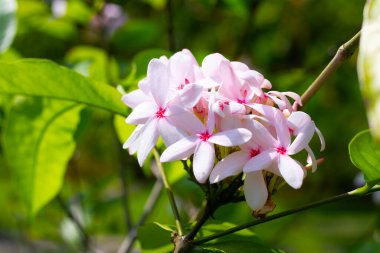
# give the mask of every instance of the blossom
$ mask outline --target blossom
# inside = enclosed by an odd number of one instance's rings
[[[161,162],[167,162],[184,159],[191,159],[191,171],[198,183],[218,183],[229,177],[244,173],[244,193],[247,203],[258,214],[270,203],[272,190],[271,178],[283,178],[286,183],[296,189],[300,188],[307,173],[303,164],[292,157],[304,149],[308,155],[307,162],[313,173],[317,166],[316,157],[308,144],[315,133],[320,137],[322,151],[325,145],[322,135],[309,115],[297,109],[302,103],[299,95],[293,92],[282,92],[271,90],[272,84],[259,72],[251,69],[243,63],[230,61],[220,54],[216,53],[206,56],[200,67],[189,50],[185,49],[168,58],[164,56],[150,61],[148,66],[147,77],[139,82],[139,88],[123,96],[123,102],[134,110],[125,121],[138,126],[123,146],[129,149],[130,154],[136,153],[141,167],[160,135],[166,147],[160,158]]]
[[[213,102],[212,96],[209,102],[209,108],[206,126],[197,118],[188,118],[187,125],[193,134],[188,136],[169,146],[162,154],[160,159],[162,163],[186,158],[193,154],[194,154],[193,161],[193,173],[198,182],[205,183],[214,165],[215,155],[215,151],[214,144],[228,147],[241,145],[249,140],[252,135],[250,131],[244,128],[238,128],[220,132],[214,134],[214,114],[211,109]]]
[[[170,85],[174,85],[172,75],[170,71],[171,64],[159,59],[154,59],[149,63],[148,70],[148,74],[147,79],[142,82],[139,90],[130,93],[123,96],[122,100],[134,109],[131,114],[127,117],[126,122],[130,124],[136,124],[138,126],[126,142],[123,147],[128,148],[131,154],[137,152],[138,161],[141,167],[149,153],[155,145],[160,135],[166,145],[169,145],[186,135],[185,133],[173,123],[173,118],[180,114],[188,115],[190,113],[185,108],[192,108],[199,99],[202,91],[202,86],[194,83],[189,83],[183,88],[181,93],[173,94],[170,93],[171,89]],[[184,81],[189,79],[183,77]],[[177,74],[177,80],[179,79]]]

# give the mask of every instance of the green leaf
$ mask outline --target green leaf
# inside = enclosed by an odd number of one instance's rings
[[[42,98],[22,97],[18,96],[8,110],[4,128],[3,145],[7,161],[17,183],[20,195],[25,202],[28,210],[29,217],[33,216],[57,194],[61,188],[63,179],[67,164],[75,149],[75,142],[73,137],[80,119],[80,111],[82,107],[72,102]]]
[[[370,187],[380,183],[380,149],[374,142],[368,129],[359,133],[353,138],[349,144],[349,152],[352,163],[359,169],[363,172],[365,180]]]
[[[360,45],[358,59],[358,72],[361,85],[361,89],[367,110],[367,114],[372,135],[374,136],[376,142],[380,145],[380,72],[378,67],[380,63],[380,0],[368,0],[364,10],[364,18],[361,33]]]
[[[87,46],[77,46],[69,51],[68,55],[64,59],[71,64],[89,63],[89,72],[86,76],[88,75],[91,79],[102,82],[107,82],[112,77],[118,76],[117,69],[117,65],[115,61],[108,58],[107,53],[103,50],[99,48]]]
[[[145,225],[138,228],[138,239],[141,245],[142,253],[167,252],[172,252],[173,248],[173,244],[171,242],[171,233],[163,229],[155,223],[150,223]]]
[[[17,25],[16,12],[17,8],[17,4],[16,0],[0,0],[0,53],[6,51],[11,44],[13,40],[16,33]]]
[[[47,60],[28,59],[17,61],[10,63],[0,62],[0,93],[15,95],[21,95],[40,96],[73,101],[105,109],[121,115],[126,116],[127,108],[121,101],[121,94],[114,88],[110,86],[92,81],[79,74],[74,71]]]
[[[246,230],[241,230],[229,235],[224,236],[216,239],[208,243],[200,245],[206,252],[219,252],[238,253],[242,252],[253,253],[266,253],[283,252],[283,251],[272,248],[263,241],[254,233],[248,229],[244,229]],[[229,223],[224,222],[224,223],[209,224],[202,227],[202,237],[217,233],[236,226],[236,225]],[[199,252],[199,248],[193,251],[195,252]]]

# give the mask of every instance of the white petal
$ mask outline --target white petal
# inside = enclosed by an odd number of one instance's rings
[[[291,98],[294,100],[295,100],[295,102],[302,106],[302,102],[300,97],[297,93],[293,92],[282,92],[282,94]]]
[[[213,133],[215,126],[215,115],[212,109],[213,103],[214,105],[215,97],[215,91],[213,88],[212,90],[209,97],[208,109],[208,113],[206,127],[207,130],[210,134]]]
[[[257,171],[259,172],[253,172],[247,173],[244,182],[244,192],[245,198],[249,206],[252,210],[260,210],[266,203],[268,197],[268,193],[266,184],[261,171]]]
[[[202,68],[204,75],[211,78],[217,82],[221,83],[220,70],[220,62],[222,61],[226,61],[227,59],[222,55],[218,53],[213,53],[215,54],[211,54],[205,57],[202,63]]]
[[[236,128],[238,129],[234,129],[228,130],[214,134],[208,139],[208,141],[219,145],[228,147],[233,146],[237,146],[247,142],[252,136],[252,134],[248,129],[242,128]]]
[[[192,109],[198,102],[202,94],[203,87],[199,84],[188,84],[179,92],[180,94],[180,101],[184,108],[187,108]]]
[[[276,114],[279,110],[276,108],[271,106],[254,103],[250,103],[252,104],[248,104],[246,105],[250,107],[267,118],[272,122],[275,120],[275,116]]]
[[[276,145],[277,141],[273,138],[272,134],[268,131],[269,130],[262,125],[262,124],[255,120],[252,121],[253,125],[253,132],[252,130],[253,135],[253,139],[261,146],[266,149],[267,148],[273,147]]]
[[[133,154],[137,151],[139,143],[139,139],[143,130],[146,125],[138,125],[134,130],[128,139],[123,145],[123,148],[126,149],[128,148],[129,150],[129,154]]]
[[[182,129],[191,133],[196,134],[204,132],[206,129],[203,123],[196,117],[194,113],[188,111],[183,109],[184,108],[174,105],[173,105],[168,108],[168,117],[170,120],[172,122],[177,126]]]
[[[242,170],[242,169],[245,163],[250,159],[249,154],[248,152],[244,151],[238,151],[229,155],[216,164],[210,175],[210,180],[209,178],[210,183],[216,183],[226,178],[227,177],[236,175],[243,171]]]
[[[317,168],[317,162],[314,154],[309,146],[307,146],[306,148],[305,146],[305,150],[308,152],[309,156],[308,158],[312,159],[311,160],[312,168],[312,172],[315,172]]]
[[[317,134],[319,138],[321,143],[321,147],[320,151],[323,151],[325,148],[325,140],[323,135],[320,130],[316,127],[315,129]]]
[[[257,171],[264,170],[272,165],[272,164],[276,159],[278,155],[277,154],[275,151],[265,151],[255,156],[249,160],[246,164],[243,169],[244,172],[252,172]]]
[[[290,116],[289,115],[288,120],[290,127],[291,128],[294,130],[294,134],[296,135],[298,134],[298,130],[302,129],[305,126],[309,124],[310,124],[311,120],[310,116],[307,114],[301,111],[298,111],[291,113]]]
[[[231,66],[229,61],[221,61],[220,66],[220,73],[222,82],[218,91],[219,92],[227,97],[231,98],[232,99],[236,99],[241,98],[240,89],[241,85],[238,79]]]
[[[315,125],[313,121],[310,121],[308,125],[304,126],[303,128],[299,130],[299,132],[294,140],[290,146],[289,145],[288,151],[287,153],[291,155],[299,152],[304,149],[308,144],[313,136],[315,131]]]
[[[144,102],[146,102],[150,100],[150,99],[142,90],[138,89],[122,96],[122,100],[128,107],[133,108]]]
[[[145,124],[147,120],[154,117],[157,110],[157,106],[154,103],[150,102],[145,102],[141,104],[140,104],[134,108],[134,109],[125,120],[127,124]]]
[[[290,157],[286,155],[279,155],[278,165],[280,173],[284,179],[289,185],[295,189],[297,189],[301,187],[305,173],[303,166],[299,164],[300,163],[296,161]]]
[[[196,148],[195,153],[194,151],[193,166],[193,171],[194,175],[198,182],[202,183],[206,182],[209,176],[214,165],[215,155],[214,145],[208,142],[202,141],[200,141]]]
[[[137,153],[138,154],[137,156],[139,164],[142,167],[148,155],[153,148],[155,146],[158,139],[158,128],[157,130],[158,119],[154,119],[147,124],[140,138],[141,138]]]
[[[287,120],[283,114],[282,112],[278,111],[275,116],[275,121],[274,125],[276,130],[278,140],[280,141],[280,145],[281,145],[286,148],[289,146],[291,139],[287,122]]]
[[[180,160],[188,157],[192,154],[194,153],[197,144],[199,139],[197,136],[188,136],[169,146],[162,154],[160,158],[161,163],[162,162],[166,162]]]
[[[185,137],[186,137],[186,133],[179,128],[175,126],[166,119],[164,118],[163,118],[159,120],[158,126],[159,134],[160,134],[165,145],[167,147]]]
[[[169,89],[169,78],[168,69],[166,65],[159,60],[158,59],[154,59],[149,62],[148,69],[148,75],[150,84],[151,92],[152,95],[158,106],[163,107],[164,107],[166,103],[166,99]]]

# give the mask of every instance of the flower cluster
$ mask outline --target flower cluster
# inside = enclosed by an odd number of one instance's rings
[[[160,160],[164,162],[192,158],[192,167],[194,176],[199,183],[216,183],[228,177],[244,173],[244,192],[246,200],[251,209],[260,210],[267,203],[268,193],[265,173],[270,173],[283,178],[285,182],[295,189],[300,188],[306,173],[305,166],[291,157],[305,149],[313,172],[316,168],[317,164],[309,143],[315,132],[320,136],[322,149],[325,141],[308,114],[297,110],[297,106],[302,104],[300,98],[296,93],[271,91],[271,83],[258,72],[250,69],[242,62],[232,62],[217,53],[206,56],[200,67],[189,50],[184,49],[169,58],[163,57],[151,60],[148,66],[147,77],[139,82],[139,89],[125,95],[121,100],[134,111],[126,118],[127,123],[137,125],[136,129],[125,143],[123,148],[128,148],[131,154],[137,153],[138,161],[141,167],[160,136],[167,148],[162,154]]]

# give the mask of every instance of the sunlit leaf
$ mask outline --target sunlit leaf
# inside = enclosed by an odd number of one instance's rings
[[[29,215],[34,215],[56,195],[62,186],[63,179],[67,164],[75,149],[75,142],[73,136],[78,125],[81,106],[72,102],[42,98],[22,97],[17,97],[8,111],[4,128],[3,145],[8,164],[16,180],[20,195],[26,204]]]
[[[126,116],[127,108],[121,101],[121,94],[114,88],[110,86],[92,81],[79,74],[74,71],[47,60],[33,60],[23,60],[10,63],[0,63],[0,93],[5,94],[39,96],[67,100],[83,103],[105,109],[118,114]]]
[[[16,33],[17,25],[16,12],[17,8],[17,4],[16,0],[0,0],[0,53],[1,53],[8,49],[12,42]]]
[[[358,71],[362,92],[367,110],[367,114],[372,135],[380,146],[380,73],[379,69],[380,59],[380,0],[368,0],[364,10],[364,18],[361,33],[360,46],[358,60]]]
[[[351,141],[349,145],[349,151],[351,160],[353,164],[363,172],[365,180],[369,186],[377,185],[380,181],[380,149],[374,142],[368,129],[357,134]]]

